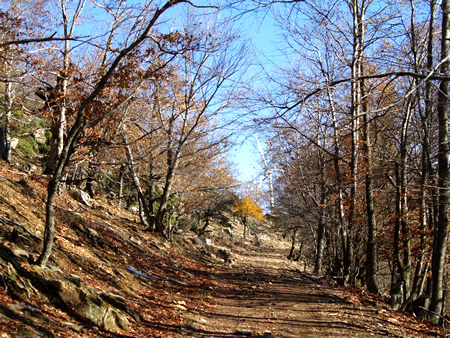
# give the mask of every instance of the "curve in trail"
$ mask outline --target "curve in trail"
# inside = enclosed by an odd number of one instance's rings
[[[339,293],[333,286],[320,283],[317,278],[300,272],[295,265],[287,261],[285,253],[280,251],[270,251],[261,248],[259,252],[251,251],[232,252],[237,262],[232,268],[214,269],[208,272],[213,284],[212,296],[217,304],[210,311],[199,313],[190,320],[197,329],[195,333],[191,332],[188,336],[207,337],[239,337],[243,336],[262,337],[394,337],[423,336],[417,331],[411,336],[401,328],[388,321],[380,309],[373,306],[358,305],[346,300],[346,296]]]

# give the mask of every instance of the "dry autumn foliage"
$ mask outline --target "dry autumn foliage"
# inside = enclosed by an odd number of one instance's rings
[[[265,218],[261,207],[255,203],[251,197],[247,197],[238,200],[234,203],[233,207],[233,211],[244,219],[249,217],[250,216],[254,217],[257,219],[262,220]]]

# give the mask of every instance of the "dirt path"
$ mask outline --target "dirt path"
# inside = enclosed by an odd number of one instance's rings
[[[381,309],[370,304],[363,304],[351,293],[320,281],[309,275],[300,272],[295,263],[291,263],[286,260],[286,252],[281,250],[276,251],[265,248],[258,252],[250,251],[232,252],[237,261],[233,267],[209,271],[214,286],[212,292],[216,305],[210,311],[195,314],[189,318],[191,325],[195,330],[185,334],[189,336],[204,337],[239,337],[243,336],[276,337],[365,337],[369,336],[382,337],[418,337],[427,335],[415,326],[407,327],[393,316],[389,308]]]

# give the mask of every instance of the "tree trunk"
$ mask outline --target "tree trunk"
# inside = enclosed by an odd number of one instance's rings
[[[330,87],[327,86],[327,94],[331,109],[332,116],[334,151],[333,161],[336,179],[337,193],[337,197],[336,204],[338,212],[342,247],[343,251],[343,277],[345,282],[355,283],[354,278],[355,274],[351,272],[352,258],[352,250],[349,249],[350,244],[348,240],[348,223],[345,216],[343,192],[344,188],[340,165],[339,161],[340,157],[340,153],[337,118],[336,113],[333,96]]]
[[[326,220],[326,211],[325,204],[327,200],[327,196],[325,184],[323,180],[321,183],[321,190],[320,205],[316,206],[319,208],[319,221],[317,233],[317,242],[315,262],[314,269],[314,274],[322,274],[322,269],[323,255],[325,246]]]
[[[417,100],[419,101],[418,107],[421,120],[422,135],[421,178],[420,211],[420,253],[416,264],[410,296],[403,306],[406,310],[416,299],[422,295],[424,283],[429,266],[428,262],[425,264],[425,256],[428,238],[427,230],[434,228],[437,204],[436,201],[436,190],[433,186],[430,190],[429,178],[434,176],[430,153],[431,155],[430,140],[430,123],[433,112],[432,92],[431,90],[433,85],[431,81],[426,81],[423,94],[419,92]],[[432,69],[433,65],[433,40],[434,26],[435,0],[430,1],[430,15],[427,48],[427,56],[426,65],[427,69]],[[412,41],[415,43],[413,48],[415,57],[415,72],[419,73],[421,69],[418,63],[416,36],[414,29]],[[420,86],[420,79],[416,78],[415,83],[418,89]],[[427,199],[431,194],[431,208],[428,204]],[[424,105],[420,103],[423,98]],[[411,26],[416,27],[412,22]]]
[[[71,154],[81,134],[85,111],[84,110],[80,110],[78,117],[71,129],[67,138],[67,142],[64,147],[55,169],[49,182],[47,191],[46,212],[46,220],[44,236],[43,249],[35,264],[36,264],[43,268],[45,267],[50,256],[54,240],[55,232],[55,223],[54,202],[66,167]]]
[[[88,166],[87,172],[86,185],[85,190],[89,195],[93,199],[95,194],[94,189],[94,184],[92,183],[96,182],[95,173],[95,169],[91,161]]]
[[[9,125],[11,117],[12,107],[12,84],[8,80],[5,84],[5,105],[4,122],[4,126],[0,128],[0,152],[2,159],[8,163],[10,163],[11,159],[11,145],[9,131]]]
[[[448,242],[448,219],[449,197],[449,185],[448,181],[449,173],[448,161],[449,163],[448,144],[448,96],[449,92],[447,80],[442,80],[439,87],[438,102],[439,138],[438,165],[438,181],[439,193],[438,222],[434,232],[434,236],[432,262],[432,288],[430,310],[432,313],[432,321],[437,323],[444,308],[444,290],[443,286],[444,280],[444,266]],[[442,0],[442,11],[443,15],[442,22],[441,53],[441,59],[443,63],[440,70],[441,74],[448,76],[449,74],[450,38],[450,23],[449,17],[450,5],[448,0]]]
[[[169,199],[173,182],[175,176],[175,172],[177,168],[179,159],[179,148],[174,150],[174,136],[173,132],[174,126],[174,120],[175,119],[171,118],[168,125],[167,136],[167,173],[165,179],[165,184],[162,193],[160,197],[160,204],[155,216],[155,227],[158,232],[166,238],[166,230],[164,224],[164,219],[166,215],[167,211],[167,206]]]
[[[360,140],[359,138],[361,103],[360,82],[356,80],[360,75],[361,50],[362,52],[361,40],[359,36],[359,26],[360,22],[359,13],[359,0],[352,0],[349,4],[353,17],[353,33],[351,71],[352,80],[351,85],[351,141],[350,184],[348,227],[346,242],[346,247],[343,248],[344,258],[344,269],[348,275],[351,270],[351,265],[354,264],[354,252],[359,240],[358,236],[354,234],[355,221],[356,217],[356,209],[358,186],[358,177]]]
[[[394,253],[393,257],[394,263],[393,275],[392,279],[396,281],[391,287],[395,287],[396,283],[401,283],[402,287],[402,295],[398,295],[398,301],[404,309],[410,297],[410,284],[411,256],[410,231],[407,219],[408,215],[407,182],[407,161],[408,133],[411,116],[412,102],[408,100],[403,119],[402,124],[399,149],[400,157],[399,162],[395,165],[396,177],[395,187],[396,191],[395,199],[396,203],[396,217],[394,231]],[[395,290],[391,290],[391,294]]]
[[[151,230],[148,221],[148,216],[149,214],[147,204],[146,205],[145,197],[142,191],[140,181],[134,167],[134,162],[132,153],[129,144],[127,143],[127,139],[124,133],[121,132],[122,139],[124,143],[124,147],[125,149],[128,162],[128,166],[135,188],[137,192],[137,197],[139,208],[139,215],[141,222],[146,228]]]
[[[379,291],[376,279],[378,259],[377,261],[376,224],[373,196],[372,156],[372,149],[370,133],[370,118],[367,103],[368,99],[365,86],[365,80],[353,80],[357,83],[354,89],[356,92],[354,93],[355,99],[354,103],[360,108],[356,110],[358,113],[362,111],[363,117],[363,127],[362,129],[364,142],[363,143],[364,160],[366,161],[365,187],[367,222],[367,236],[366,263],[367,273],[366,280],[368,290],[373,293],[378,293]],[[365,75],[364,62],[365,34],[365,3],[360,4],[359,0],[353,0],[354,32],[354,45],[355,51],[353,77],[360,77]],[[354,117],[357,119],[359,114]]]
[[[294,229],[292,235],[291,248],[289,254],[287,258],[288,260],[292,260],[295,249],[296,239],[296,237],[298,229]]]
[[[324,251],[325,243],[325,226],[324,217],[320,216],[318,229],[317,240],[317,244],[314,269],[314,274],[318,274],[317,275],[321,274],[322,270],[323,255]]]
[[[64,136],[66,124],[66,115],[67,105],[66,100],[68,85],[68,80],[70,64],[70,41],[73,31],[74,25],[69,29],[70,24],[68,20],[66,4],[64,0],[61,0],[61,10],[64,32],[65,42],[64,40],[63,61],[63,66],[57,78],[57,83],[54,89],[56,97],[56,101],[53,106],[58,111],[52,113],[57,116],[56,121],[53,122],[52,131],[52,138],[50,156],[43,173],[48,174],[53,172],[64,147]],[[77,11],[72,19],[76,21],[80,12]]]
[[[119,207],[122,207],[123,205],[123,194],[124,176],[126,166],[122,164],[119,170],[119,195],[118,193],[119,202],[118,200]]]
[[[377,232],[374,206],[373,191],[372,163],[371,140],[369,130],[369,124],[370,120],[368,111],[364,115],[364,126],[363,130],[364,136],[364,143],[367,171],[365,179],[366,181],[366,206],[368,227],[367,232],[368,236],[367,243],[367,287],[370,292],[377,294],[379,292],[377,280],[376,279],[378,262],[377,255],[377,247],[376,236]]]
[[[248,216],[244,216],[243,223],[244,228],[243,231],[243,238],[246,239],[246,237],[248,230]]]
[[[41,268],[45,268],[48,260],[51,254],[54,241],[55,233],[55,224],[54,201],[57,194],[60,181],[60,177],[56,175],[50,179],[47,190],[46,213],[46,220],[44,236],[43,249],[35,264],[40,266]]]

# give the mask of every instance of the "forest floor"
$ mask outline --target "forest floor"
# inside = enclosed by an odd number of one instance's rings
[[[363,337],[372,336],[403,337],[444,336],[445,332],[409,314],[391,310],[381,299],[364,293],[362,289],[339,286],[333,279],[313,275],[305,262],[291,262],[286,259],[290,245],[269,228],[261,229],[258,242],[253,236],[244,241],[240,223],[228,214],[233,230],[232,236],[226,232],[219,219],[211,224],[205,238],[201,238],[187,229],[177,234],[174,243],[170,244],[154,234],[143,230],[136,215],[118,208],[117,204],[100,196],[89,206],[75,200],[68,191],[62,191],[56,201],[57,228],[54,249],[47,268],[43,270],[31,264],[41,250],[45,216],[44,212],[46,177],[8,165],[2,165],[0,172],[0,337],[28,336],[33,337],[241,337],[245,336],[280,337]],[[230,254],[225,263],[219,252]]]

